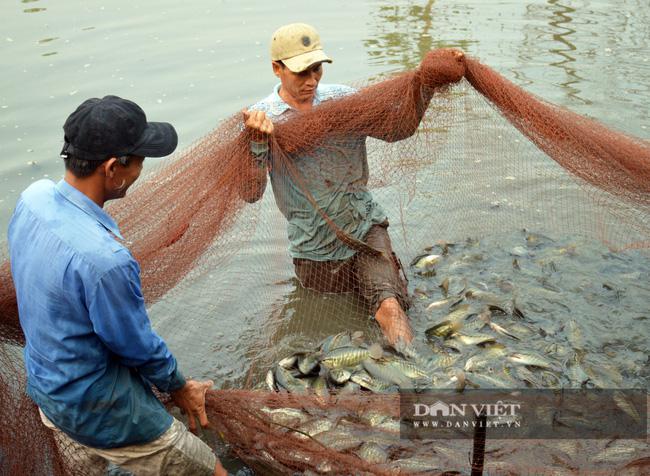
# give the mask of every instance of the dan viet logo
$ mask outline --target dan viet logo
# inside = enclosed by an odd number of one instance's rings
[[[433,389],[425,392],[415,391],[405,391],[400,394],[400,437],[411,439],[473,439],[479,430],[486,429],[485,434],[490,439],[609,439],[615,438],[646,439],[648,434],[647,419],[647,389],[465,389],[462,393],[452,389]]]
[[[500,400],[494,403],[446,403],[439,400],[432,404],[413,403],[412,423],[413,429],[470,429],[479,427],[484,428],[521,428],[521,417],[518,413],[522,405],[518,403],[508,403]]]
[[[427,416],[438,417],[460,417],[473,416],[477,417],[483,414],[488,417],[496,417],[517,416],[517,412],[521,409],[521,404],[515,403],[505,403],[500,400],[495,403],[469,404],[464,403],[456,404],[447,404],[439,400],[433,404],[429,405],[422,403],[414,403],[413,417],[423,417]]]

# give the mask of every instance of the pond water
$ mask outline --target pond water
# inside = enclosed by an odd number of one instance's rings
[[[543,98],[642,138],[650,139],[650,54],[646,46],[650,33],[650,11],[645,0],[611,1],[600,0],[408,1],[318,1],[202,0],[192,2],[11,0],[0,3],[3,28],[0,37],[0,66],[4,75],[0,95],[0,225],[5,230],[18,195],[30,182],[44,177],[59,180],[64,168],[58,155],[62,142],[62,123],[78,104],[88,97],[116,94],[139,102],[151,120],[172,121],[179,134],[181,151],[214,128],[220,121],[267,95],[276,83],[267,57],[270,34],[282,24],[301,20],[316,26],[334,63],[326,66],[323,82],[354,83],[415,67],[431,47],[458,47],[485,62],[512,81]],[[268,190],[257,212],[274,214],[246,243],[239,256],[221,277],[205,274],[150,309],[156,328],[167,339],[186,373],[214,379],[219,387],[251,385],[263,374],[266,365],[291,348],[339,331],[343,325],[372,332],[372,325],[347,296],[321,296],[302,289],[293,278],[281,220]],[[559,294],[535,326],[540,350],[556,337],[568,347],[562,321],[571,318],[585,337],[590,368],[612,367],[621,383],[642,387],[647,380],[648,328],[648,253],[624,253],[614,256],[600,243],[553,235],[562,246],[578,246],[577,255],[554,260],[560,274],[534,259],[535,273],[520,281],[522,300],[539,308],[550,293]],[[492,260],[518,246],[520,236],[509,235],[480,244],[483,254],[492,246]],[[417,331],[423,331],[428,322],[420,304],[412,311]],[[262,274],[255,266],[271,261],[283,271],[276,275]],[[204,316],[214,308],[215,320],[191,319],[195,310]],[[206,283],[214,278],[215,292],[205,296]],[[428,285],[414,278],[411,289]],[[178,322],[178,312],[188,315],[187,322]],[[399,251],[417,251],[398,243]],[[596,309],[608,311],[590,320]],[[540,287],[545,296],[529,295]],[[253,278],[239,282],[236,277],[245,275]],[[578,208],[563,210],[570,216]],[[168,307],[175,298],[180,305]]]

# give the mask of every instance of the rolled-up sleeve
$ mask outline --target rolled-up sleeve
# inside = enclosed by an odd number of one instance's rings
[[[170,392],[179,389],[185,385],[185,379],[177,367],[177,362],[165,343],[153,330],[146,311],[139,274],[139,266],[132,260],[113,268],[103,274],[90,294],[88,301],[90,318],[95,332],[111,352],[116,355],[122,364],[135,369],[145,378],[163,392]]]

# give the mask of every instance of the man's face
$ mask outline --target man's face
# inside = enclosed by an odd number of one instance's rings
[[[281,90],[297,103],[311,103],[315,97],[316,90],[323,73],[322,63],[316,63],[300,73],[294,73],[287,67],[277,62],[273,62],[273,68],[274,72],[281,82]]]

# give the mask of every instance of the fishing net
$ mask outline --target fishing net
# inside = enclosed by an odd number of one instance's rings
[[[143,288],[153,324],[177,356],[185,374],[214,379],[220,389],[209,392],[207,406],[212,428],[236,455],[262,474],[400,474],[471,473],[473,463],[495,474],[562,474],[580,469],[590,474],[645,474],[650,455],[647,440],[490,440],[489,431],[483,448],[470,440],[419,441],[399,438],[399,397],[358,388],[351,395],[333,384],[323,393],[287,391],[286,384],[264,384],[266,374],[283,358],[317,352],[323,368],[322,340],[344,331],[389,349],[373,317],[376,307],[358,262],[368,255],[386,263],[407,287],[406,307],[416,344],[445,353],[431,371],[433,382],[454,387],[461,381],[489,388],[490,380],[467,361],[499,348],[498,375],[515,388],[601,387],[606,388],[646,388],[648,372],[647,316],[650,230],[650,144],[534,97],[473,58],[457,59],[450,50],[436,50],[426,55],[419,68],[361,86],[356,93],[328,100],[310,111],[282,116],[270,141],[271,173],[296,185],[292,196],[276,183],[265,185],[267,173],[251,156],[251,139],[240,114],[227,119],[201,140],[142,177],[128,196],[109,207],[141,268]],[[2,340],[0,455],[3,474],[88,474],[77,449],[58,447],[25,393],[20,333],[9,265],[1,271],[0,301]],[[313,266],[297,280],[286,240],[303,233],[306,243],[321,242],[323,253],[342,246],[356,256],[335,266]],[[356,233],[353,224],[377,210],[359,207],[366,189],[385,213],[391,245],[398,259]],[[465,327],[491,325],[479,346],[441,330],[445,317],[461,308]],[[290,216],[326,223],[319,230],[292,228],[276,206],[293,200],[305,206]],[[532,350],[551,364],[518,365],[525,352]],[[288,365],[296,381],[309,381]]]

